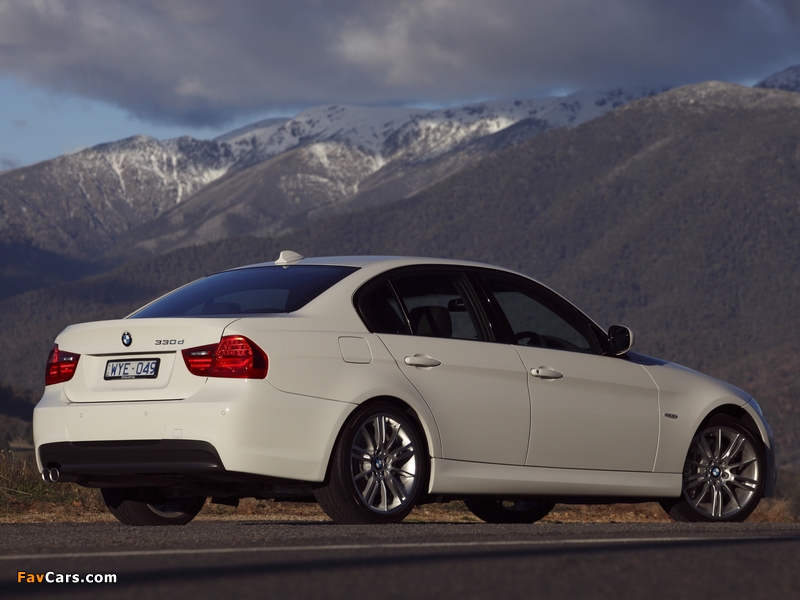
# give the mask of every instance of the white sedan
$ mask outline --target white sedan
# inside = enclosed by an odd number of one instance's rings
[[[123,319],[70,326],[57,337],[47,363],[45,394],[33,413],[37,462],[45,482],[70,481],[100,489],[110,510],[121,522],[136,526],[189,523],[207,499],[233,505],[241,498],[314,498],[336,523],[383,523],[400,521],[419,503],[462,499],[476,515],[487,522],[533,522],[545,516],[557,502],[636,502],[658,500],[673,518],[686,521],[740,521],[750,515],[762,497],[774,494],[776,472],[772,432],[755,400],[740,389],[677,365],[631,352],[634,337],[628,328],[614,325],[607,333],[554,291],[518,273],[483,264],[439,259],[380,257],[305,258],[287,250],[277,261],[229,270],[199,279],[158,299]]]

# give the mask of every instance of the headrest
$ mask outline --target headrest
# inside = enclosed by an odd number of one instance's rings
[[[409,314],[412,330],[415,335],[450,338],[452,335],[452,321],[449,312],[445,307],[439,306],[420,306],[412,309]]]

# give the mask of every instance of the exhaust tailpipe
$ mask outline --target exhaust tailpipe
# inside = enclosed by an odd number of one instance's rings
[[[59,480],[60,476],[60,472],[58,468],[44,468],[41,475],[44,482],[47,483],[55,483]]]

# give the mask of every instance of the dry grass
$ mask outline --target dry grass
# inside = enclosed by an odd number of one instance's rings
[[[210,500],[198,516],[197,520],[254,520],[280,522],[303,521],[329,521],[327,515],[314,503],[278,502],[248,498],[242,500],[238,507],[211,504]],[[95,522],[115,522],[114,517],[107,511],[97,490],[84,490],[83,498],[67,503],[59,503],[43,501],[32,504],[23,510],[10,510],[0,513],[0,523]],[[669,523],[670,519],[657,503],[637,504],[589,505],[559,505],[542,521],[553,523]],[[462,503],[457,501],[444,504],[430,504],[417,507],[405,521],[409,523],[481,523]],[[797,522],[790,509],[790,502],[782,498],[764,499],[750,518],[749,522]]]
[[[762,500],[754,512],[747,520],[751,522],[798,522],[798,519],[793,509],[794,503],[791,499],[776,497],[778,498],[767,498]]]

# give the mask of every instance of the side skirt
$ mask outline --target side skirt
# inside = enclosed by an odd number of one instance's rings
[[[682,475],[678,473],[661,473],[583,470],[488,464],[433,458],[431,462],[430,494],[460,496],[469,495],[585,497],[650,498],[656,499],[681,496]]]

